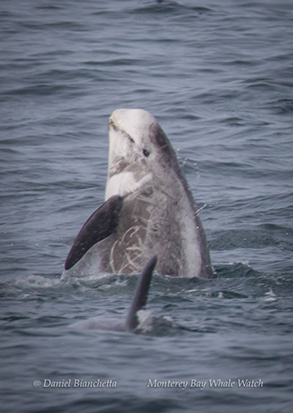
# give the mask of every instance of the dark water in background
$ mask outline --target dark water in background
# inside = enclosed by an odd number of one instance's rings
[[[160,4],[153,1],[0,0],[1,205],[1,407],[4,412],[177,412],[181,411],[230,412],[292,412],[292,407],[292,122],[292,1],[165,1]],[[70,327],[73,322],[95,316],[123,317],[133,294],[136,280],[132,277],[111,277],[60,282],[63,263],[74,237],[87,216],[103,202],[108,153],[107,120],[112,111],[122,107],[144,108],[156,116],[175,148],[197,202],[203,209],[201,213],[217,275],[213,281],[179,280],[166,277],[153,279],[148,308],[154,317],[170,316],[174,324],[154,329],[152,334],[139,335],[100,331],[81,331]],[[148,380],[202,381],[207,383],[205,389],[147,388]],[[117,388],[73,388],[75,378],[86,381],[109,380],[117,382]],[[70,388],[44,388],[44,378],[54,381],[71,380]],[[235,387],[214,388],[209,381],[214,379],[235,380]],[[262,380],[263,387],[239,387],[237,379]],[[33,380],[41,380],[41,386],[33,388]]]

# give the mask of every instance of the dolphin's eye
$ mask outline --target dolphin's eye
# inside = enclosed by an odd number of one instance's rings
[[[143,149],[143,154],[146,158],[147,157],[151,154],[150,153],[147,149]]]

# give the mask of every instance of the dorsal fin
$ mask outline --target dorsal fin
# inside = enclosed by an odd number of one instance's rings
[[[127,330],[132,330],[136,328],[138,324],[137,312],[145,306],[147,301],[148,293],[151,280],[153,272],[157,262],[157,256],[155,256],[150,259],[146,265],[138,282],[135,294],[128,313],[126,321],[126,326]]]

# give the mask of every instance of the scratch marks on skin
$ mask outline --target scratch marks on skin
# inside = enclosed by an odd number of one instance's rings
[[[133,273],[139,272],[142,264],[148,258],[146,254],[151,256],[164,245],[164,251],[159,258],[158,267],[161,261],[166,267],[166,262],[170,262],[167,273],[174,274],[180,266],[180,260],[182,257],[182,246],[180,232],[180,224],[174,218],[174,210],[178,202],[172,196],[172,202],[170,206],[170,195],[165,191],[161,191],[159,199],[157,198],[158,192],[151,186],[146,188],[139,194],[130,194],[127,198],[127,209],[124,213],[127,218],[131,217],[133,225],[129,228],[125,228],[123,225],[118,229],[117,238],[111,249],[109,262],[111,270],[115,273],[120,274],[132,272]],[[156,198],[151,197],[154,191],[156,194]]]
[[[145,255],[143,249],[144,240],[141,235],[143,231],[145,234],[145,228],[142,232],[142,226],[136,225],[128,229],[123,235],[121,239],[115,241],[111,249],[110,256],[110,266],[113,272],[113,273],[122,274],[129,272],[129,268],[137,269],[138,272],[141,261],[145,259]],[[115,259],[116,255],[116,250],[118,251],[117,254],[118,258],[120,256],[119,251],[122,247],[124,250],[124,257],[123,264],[119,263],[119,269],[116,265]],[[125,249],[124,245],[128,245]]]

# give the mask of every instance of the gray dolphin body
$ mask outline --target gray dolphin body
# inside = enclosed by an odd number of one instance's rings
[[[205,234],[198,214],[198,210],[186,180],[180,167],[174,150],[165,134],[154,117],[144,110],[136,109],[121,109],[113,112],[109,121],[109,159],[105,201],[100,208],[96,210],[86,222],[77,236],[66,260],[63,276],[78,276],[101,272],[121,274],[141,273],[145,261],[158,254],[157,273],[185,277],[197,277],[210,278],[213,274]]]
[[[139,325],[138,312],[146,306],[149,289],[154,269],[156,265],[157,259],[156,255],[155,257],[151,258],[145,267],[141,276],[137,284],[136,291],[128,312],[127,316],[124,320],[120,322],[116,320],[102,320],[98,318],[92,318],[88,320],[77,322],[72,326],[87,329],[107,330],[114,331],[131,332],[135,330]]]

